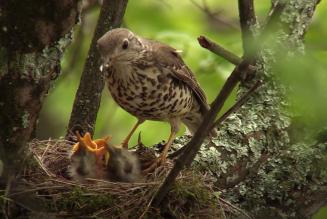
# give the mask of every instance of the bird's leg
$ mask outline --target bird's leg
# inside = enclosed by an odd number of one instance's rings
[[[167,156],[169,150],[172,143],[176,136],[177,132],[173,131],[171,131],[169,138],[159,158],[159,160],[160,164],[161,164],[165,163]]]
[[[173,141],[174,140],[177,133],[178,132],[172,131],[170,134],[168,141],[165,145],[163,150],[160,155],[161,156],[155,159],[155,160],[150,162],[150,163],[145,164],[145,166],[149,165],[151,165],[142,171],[144,173],[148,173],[153,171],[156,167],[165,163],[166,161],[167,155],[170,147]]]
[[[174,140],[179,129],[180,121],[178,118],[174,118],[173,120],[172,118],[170,122],[171,126],[171,132],[167,142],[165,145],[163,150],[160,155],[149,167],[144,170],[143,169],[143,173],[148,173],[152,171],[159,165],[161,165],[165,163],[166,161],[167,155],[171,145]]]
[[[144,122],[144,120],[140,119],[138,119],[137,123],[134,125],[132,129],[124,140],[123,139],[122,146],[123,148],[128,149],[128,144],[131,137],[136,130],[138,126]]]

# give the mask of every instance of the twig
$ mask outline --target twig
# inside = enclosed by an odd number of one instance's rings
[[[235,65],[237,65],[241,63],[242,61],[242,59],[236,55],[219,45],[211,40],[204,36],[201,36],[197,38],[199,43],[203,48],[205,48],[219,56],[223,57],[225,59],[231,63]]]
[[[144,211],[143,212],[140,216],[139,219],[145,218],[144,217],[149,209],[150,209],[152,203],[155,197],[156,192],[155,194],[151,196],[151,198],[148,203],[145,207]]]
[[[286,5],[287,4],[283,1],[276,1],[272,6],[265,20],[265,22],[262,28],[261,29],[260,35],[257,37],[257,41],[260,42],[265,42],[268,37],[271,36],[271,32],[272,32],[275,27],[276,29],[276,24],[278,21],[282,12]],[[260,44],[258,44],[256,50],[259,51]]]
[[[253,47],[255,41],[252,33],[251,32],[251,26],[252,26],[257,23],[256,22],[253,0],[238,0],[239,16],[242,36],[244,55],[244,57],[249,58],[253,56],[253,52],[256,51]]]
[[[39,187],[31,189],[27,189],[20,191],[11,193],[9,196],[10,197],[14,196],[28,193],[38,191],[50,189],[56,189],[65,188],[65,186],[61,185],[63,186],[56,186],[52,185],[52,186],[43,187]]]
[[[226,49],[221,46],[213,41],[204,36],[199,36],[198,39],[199,44],[204,48],[205,48],[217,55],[220,56],[225,59],[231,63],[235,65],[238,65],[244,60],[233,53]],[[255,67],[256,66],[250,65],[248,66],[251,71],[255,71]]]
[[[262,30],[262,31],[266,29],[270,29],[271,27],[276,21],[280,16],[282,12],[286,5],[285,2],[277,1],[275,2],[274,2],[266,18],[265,24]]]
[[[152,204],[154,206],[159,206],[168,192],[181,170],[186,166],[190,165],[199,149],[203,141],[208,134],[213,123],[217,115],[223,106],[226,100],[230,94],[242,77],[242,74],[249,70],[248,66],[249,66],[248,62],[242,60],[242,63],[235,68],[225,83],[222,89],[219,94],[214,101],[211,108],[205,117],[200,126],[188,144],[185,146],[186,148],[184,152],[177,160],[172,170],[171,170],[156,194],[154,200]]]
[[[210,129],[217,127],[222,124],[229,115],[235,112],[247,101],[250,96],[262,83],[263,82],[259,81],[243,96],[227,111],[219,118],[217,119],[211,127]],[[175,152],[169,155],[168,154],[168,158],[173,158],[178,156],[185,151],[186,147],[183,147],[181,148]]]
[[[236,211],[239,212],[245,216],[250,219],[254,219],[252,217],[248,215],[245,211],[241,209],[229,202],[221,198],[219,198],[219,201],[223,202],[226,206],[227,205]]]
[[[44,157],[45,153],[46,154],[48,150],[51,145],[49,141],[47,142],[47,146],[42,154],[40,158],[38,157],[39,160],[40,159],[41,164],[44,160],[43,161]]]
[[[238,30],[239,28],[238,24],[232,20],[228,20],[223,14],[223,10],[215,11],[211,10],[206,1],[204,0],[202,0],[202,4],[200,4],[195,0],[190,0],[193,5],[194,5],[204,13],[211,21],[215,21],[219,26],[224,26],[232,28]]]
[[[227,117],[238,110],[248,99],[251,95],[262,83],[263,82],[259,81],[255,83],[255,84],[251,89],[247,91],[247,93],[242,96],[236,103],[219,118],[215,121],[211,128],[212,130],[215,126],[216,127],[222,123],[223,122],[224,122]]]
[[[222,219],[227,219],[226,215],[223,209],[223,205],[222,207],[221,202],[220,204],[218,200],[219,206],[220,207],[222,214]]]
[[[48,171],[47,168],[45,168],[43,164],[43,160],[38,157],[40,156],[34,155],[34,157],[43,171],[50,177],[54,177],[55,175]]]
[[[229,181],[226,181],[227,177],[228,179],[227,175],[225,175],[221,177],[223,180],[219,180],[219,178],[217,184],[221,189],[226,189],[231,188],[243,181],[246,177],[250,177],[256,174],[263,163],[264,164],[268,159],[268,153],[263,151],[260,157],[252,166],[248,167],[243,165],[242,162],[235,165],[233,166],[236,167],[237,167],[237,173],[233,173],[234,175],[237,174],[237,177],[236,177]],[[242,166],[243,167],[239,167],[239,164]]]
[[[63,69],[61,75],[59,79],[60,82],[65,81],[67,77],[71,74],[76,67],[77,63],[80,62],[81,58],[81,54],[83,50],[83,48],[81,45],[84,41],[87,34],[85,29],[87,21],[86,23],[85,21],[87,16],[86,15],[90,13],[93,9],[98,8],[99,4],[97,0],[89,0],[87,1],[83,1],[82,6],[81,14],[80,17],[81,21],[78,30],[75,31],[74,35],[74,39],[72,47],[71,58],[68,59],[68,64],[66,65],[67,67]]]

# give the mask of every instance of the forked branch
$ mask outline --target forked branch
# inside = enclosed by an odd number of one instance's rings
[[[185,147],[184,151],[177,160],[173,168],[165,179],[163,183],[155,195],[152,205],[158,207],[173,184],[176,178],[180,172],[185,166],[189,166],[195,157],[203,141],[208,134],[217,115],[222,108],[226,100],[242,77],[242,75],[247,73],[249,64],[245,61],[242,61],[233,71],[225,83],[223,87],[213,103],[210,110],[206,115],[203,121],[198,129],[190,141]]]

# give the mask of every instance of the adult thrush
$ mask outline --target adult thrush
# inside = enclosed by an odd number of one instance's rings
[[[171,133],[162,153],[156,164],[165,162],[168,151],[179,129],[181,121],[184,123],[192,134],[196,131],[203,119],[204,115],[209,109],[205,94],[199,85],[194,75],[183,61],[177,50],[165,44],[155,41],[139,37],[129,30],[124,28],[117,28],[108,32],[97,41],[97,45],[102,57],[103,64],[100,70],[105,71],[105,75],[109,90],[114,100],[124,109],[131,114],[137,117],[138,121],[127,136],[123,142],[123,147],[127,148],[130,138],[140,124],[147,120],[166,121],[170,123],[171,127]]]

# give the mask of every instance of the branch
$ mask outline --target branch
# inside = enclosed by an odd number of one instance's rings
[[[98,110],[100,105],[101,95],[104,85],[104,81],[102,73],[99,70],[100,62],[100,55],[97,50],[96,45],[97,40],[106,32],[111,29],[119,27],[121,25],[128,0],[104,0],[101,9],[99,18],[86,61],[82,75],[79,87],[76,94],[67,132],[66,139],[73,141],[74,131],[80,131],[81,133],[90,132],[92,135],[94,131],[94,126],[96,119]]]
[[[243,96],[228,110],[218,119],[215,121],[211,128],[212,129],[219,126],[222,122],[224,122],[227,117],[238,110],[250,97],[251,95],[262,83],[261,81],[257,81],[254,86]]]
[[[265,79],[265,84],[253,97],[253,102],[240,109],[239,116],[232,118],[220,128],[217,138],[203,145],[199,154],[199,160],[194,164],[210,175],[211,166],[213,172],[212,176],[218,179],[218,188],[225,187],[221,194],[225,197],[229,197],[239,206],[248,210],[258,218],[262,218],[268,215],[294,215],[299,219],[303,215],[311,216],[316,209],[326,202],[321,196],[317,195],[309,205],[303,207],[297,203],[307,203],[306,199],[310,199],[314,191],[324,191],[326,187],[320,183],[326,183],[326,177],[321,179],[323,172],[316,168],[325,160],[323,152],[327,150],[321,146],[311,147],[305,143],[290,145],[287,130],[289,126],[289,115],[284,111],[285,105],[285,89],[280,83],[276,83],[274,73],[269,67],[276,57],[272,57],[263,50],[256,59],[261,66],[260,71],[247,84],[252,84],[261,79]],[[293,38],[306,31],[315,8],[314,2],[306,1],[293,1],[288,4],[285,13],[292,11],[287,16],[287,20],[281,18],[278,32],[283,30],[286,34],[293,35],[288,38],[272,38],[286,47],[297,38]],[[201,133],[205,133],[209,121],[203,123],[192,139],[186,146],[185,153],[182,154],[156,194],[153,205],[157,206],[161,203],[180,170],[189,163],[191,159],[199,148],[199,140],[201,143]],[[240,91],[248,91],[248,86],[241,84]],[[212,108],[204,121],[213,113]],[[263,63],[260,54],[266,59]],[[290,29],[282,29],[283,25]],[[253,48],[260,49],[260,45]],[[268,27],[270,22],[266,22]]]
[[[206,1],[204,0],[202,0],[202,4],[200,4],[196,1],[194,0],[190,0],[193,5],[194,5],[200,10],[207,16],[210,23],[208,24],[217,24],[213,26],[216,26],[221,28],[224,27],[228,27],[232,28],[236,30],[239,30],[239,28],[238,24],[234,21],[230,19],[229,20],[227,16],[224,16],[223,11],[224,10],[215,11],[211,10]]]
[[[253,2],[253,0],[238,0],[239,14],[242,37],[244,53],[245,58],[246,57],[252,57],[253,52],[254,50],[253,46],[255,41],[252,33],[251,32],[251,28],[255,23],[256,25],[256,20]]]
[[[265,163],[266,163],[269,157],[267,152],[263,152],[260,157],[252,166],[248,167],[248,163],[245,161],[241,160],[233,167],[231,168],[234,170],[234,174],[237,177],[229,179],[228,174],[222,174],[222,176],[218,178],[217,177],[217,182],[214,184],[220,189],[225,189],[232,188],[245,180],[245,179],[250,177],[258,173],[259,168]]]
[[[286,5],[285,2],[277,1],[273,3],[271,8],[266,19],[266,23],[265,28],[270,27],[271,24],[278,20],[282,12]]]
[[[307,218],[312,218],[313,215],[320,209],[324,207],[326,208],[327,202],[327,185],[321,186],[323,188],[321,188],[317,191],[311,193],[308,198],[305,194],[300,197],[296,200],[302,215],[304,215],[306,219]]]
[[[82,51],[84,50],[82,46],[81,45],[84,41],[86,35],[86,24],[85,20],[88,16],[87,15],[94,9],[98,7],[99,5],[97,0],[90,0],[86,1],[83,1],[81,14],[80,17],[80,24],[79,29],[75,31],[74,36],[74,40],[71,47],[72,49],[71,55],[66,68],[62,69],[61,77],[58,79],[61,81],[65,81],[68,76],[75,72],[72,70],[76,69],[76,65],[80,62]]]
[[[213,122],[223,106],[226,100],[230,94],[242,77],[242,74],[245,74],[248,69],[249,64],[245,61],[244,61],[235,68],[225,83],[222,89],[219,94],[214,101],[209,111],[206,115],[200,126],[190,141],[185,147],[186,148],[182,155],[177,159],[175,164],[173,168],[165,179],[163,183],[155,195],[154,200],[152,204],[154,206],[159,206],[168,192],[181,170],[186,166],[189,166],[195,157],[200,148],[203,141],[209,132]]]
[[[225,59],[231,63],[235,65],[239,65],[242,61],[242,59],[236,55],[226,49],[209,39],[204,36],[199,36],[198,39],[199,44],[204,48],[205,48],[219,56],[223,57]]]
[[[275,24],[279,22],[280,15],[281,15],[286,5],[287,4],[283,1],[278,1],[274,2],[266,18],[265,25],[261,28],[261,32],[259,37],[258,37],[257,41],[262,42],[264,42],[266,39],[270,34],[272,32],[276,25]]]
[[[259,81],[243,96],[228,110],[218,119],[212,125],[210,129],[211,130],[216,127],[217,127],[223,123],[227,117],[238,110],[249,98],[254,92],[262,83],[263,82]],[[168,154],[168,158],[173,158],[178,156],[186,150],[186,147],[183,147],[169,155]],[[248,70],[251,71],[251,69]]]
[[[211,40],[204,36],[199,36],[198,39],[199,44],[204,48],[208,49],[208,50],[217,55],[220,56],[225,59],[231,63],[235,65],[238,65],[244,60],[233,53],[219,45]],[[253,67],[255,66],[249,65],[249,69],[252,71],[253,71],[257,68]]]
[[[261,78],[265,79],[265,83],[260,92],[256,93],[252,103],[240,109],[239,116],[233,118],[220,129],[218,138],[214,141],[203,145],[197,164],[208,172],[208,166],[213,167],[213,176],[217,173],[218,181],[218,188],[227,187],[221,194],[225,197],[229,197],[239,206],[248,210],[258,218],[262,218],[268,215],[281,215],[288,216],[292,215],[297,218],[309,218],[321,206],[326,203],[326,178],[320,168],[325,158],[326,146],[312,147],[306,143],[290,144],[287,131],[289,127],[289,117],[285,110],[285,89],[276,79],[274,73],[270,67],[275,60],[281,57],[271,55],[262,49],[257,63],[263,65],[263,70],[256,74],[254,79],[248,82],[252,83]],[[269,36],[275,42],[281,45],[280,50],[287,52],[286,48],[290,45],[301,48],[302,34],[306,32],[315,8],[315,1],[292,1],[287,3],[284,12],[281,6],[274,5],[263,31],[268,32],[277,19],[276,35]],[[277,38],[282,31],[290,38]],[[265,47],[274,51],[276,48],[266,43]],[[242,83],[240,90],[249,90]],[[266,160],[265,152],[269,152],[269,159]],[[252,174],[257,172],[259,166],[260,173]],[[217,152],[212,152],[213,146]],[[261,49],[259,44],[256,49]],[[257,40],[260,44],[263,40]],[[263,55],[264,60],[259,58]],[[302,206],[304,202],[306,206]]]

